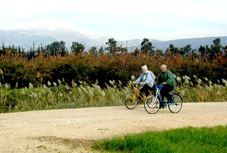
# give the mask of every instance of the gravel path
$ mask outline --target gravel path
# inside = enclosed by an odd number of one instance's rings
[[[204,126],[227,125],[227,102],[215,103],[184,103],[181,112],[174,114],[169,112],[168,108],[162,109],[156,114],[148,114],[144,109],[142,105],[133,110],[128,110],[123,106],[111,107],[72,109],[53,110],[43,111],[36,111],[0,114],[0,153],[11,152],[19,153],[20,152],[91,152],[91,149],[86,149],[93,141],[105,138],[124,135],[130,133],[137,133],[149,130],[160,130],[190,126],[200,127]]]

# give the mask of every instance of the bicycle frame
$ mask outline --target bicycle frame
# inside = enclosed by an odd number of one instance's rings
[[[155,95],[155,99],[153,99],[152,103],[153,103],[158,99],[156,98],[160,97],[161,102],[164,106],[171,105],[175,105],[175,103],[167,103],[167,101],[164,101],[163,97],[161,96],[160,91],[162,89],[163,85],[161,83],[160,85],[156,85],[155,87],[156,91]],[[180,95],[178,93],[175,94]]]
[[[170,103],[168,101],[164,100],[164,97],[162,97],[160,91],[162,88],[162,84],[158,85],[156,85],[155,88],[156,92],[152,94],[149,95],[145,101],[144,106],[145,110],[149,113],[151,114],[155,114],[161,108],[165,108],[165,106],[168,106],[169,110],[173,113],[177,113],[181,110],[182,106],[182,98],[179,94],[173,93],[175,94],[172,94],[174,100]]]
[[[155,97],[152,101],[152,104],[154,104],[158,97],[159,95],[160,97],[160,91],[162,87],[162,84],[158,85],[155,85],[155,91],[156,89]],[[161,98],[161,100],[162,100],[162,99]]]
[[[153,105],[154,104],[160,94],[160,90],[158,88],[156,91],[155,97],[152,101]]]
[[[141,94],[140,89],[142,89],[144,85],[141,84],[143,83],[138,83],[137,85],[139,86],[134,87],[136,88],[132,90],[136,93],[137,98],[138,97],[140,97],[144,102],[146,98],[147,97],[141,96],[140,92]]]

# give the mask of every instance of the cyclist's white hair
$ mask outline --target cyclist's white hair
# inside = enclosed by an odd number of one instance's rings
[[[143,65],[141,68],[143,69],[144,67],[147,71],[148,69],[147,65]]]

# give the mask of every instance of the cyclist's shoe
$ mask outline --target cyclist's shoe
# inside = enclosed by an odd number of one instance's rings
[[[167,101],[168,105],[170,103],[174,103],[174,97],[171,98],[171,99]]]
[[[165,107],[162,103],[159,107],[159,109],[164,109]]]

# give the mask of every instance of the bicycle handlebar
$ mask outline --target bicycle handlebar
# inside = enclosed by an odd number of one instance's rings
[[[155,85],[155,90],[159,89],[160,90],[161,90],[163,86],[162,82],[160,85]]]

